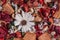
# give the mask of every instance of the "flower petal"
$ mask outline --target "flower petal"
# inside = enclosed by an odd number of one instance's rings
[[[34,18],[30,13],[26,13],[26,17],[25,17],[27,21],[33,21],[34,19]]]
[[[22,32],[25,32],[30,31],[30,27],[27,25],[26,25],[22,27]]]
[[[21,30],[22,26],[20,24],[18,27],[18,30]]]
[[[16,26],[20,24],[20,21],[14,21],[14,25]]]
[[[22,11],[22,15],[24,19],[26,15],[26,13],[24,13],[23,9]]]
[[[33,22],[26,22],[30,25],[35,25],[35,23]]]
[[[22,21],[22,16],[20,14],[16,14],[15,19],[20,21],[21,19]]]

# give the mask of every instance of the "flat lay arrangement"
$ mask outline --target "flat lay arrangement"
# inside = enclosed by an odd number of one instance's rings
[[[0,40],[60,40],[60,0],[0,0]]]

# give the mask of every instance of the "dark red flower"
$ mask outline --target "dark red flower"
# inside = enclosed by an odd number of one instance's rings
[[[49,18],[48,17],[50,13],[50,9],[48,8],[49,9],[45,8],[41,8],[39,12],[40,12],[41,17],[45,18]]]
[[[0,38],[6,37],[7,32],[8,34],[7,28],[6,30],[3,26],[1,27],[0,28]]]
[[[56,26],[55,29],[56,33],[60,34],[60,26]]]
[[[36,32],[36,36],[39,37],[41,34],[42,36],[42,34],[41,30],[40,30],[38,25],[33,26],[35,27]]]
[[[49,33],[52,33],[50,32],[55,31],[55,25],[53,25],[49,27]]]
[[[12,19],[10,15],[6,13],[2,12],[0,12],[0,20],[4,21],[8,23],[12,21]]]

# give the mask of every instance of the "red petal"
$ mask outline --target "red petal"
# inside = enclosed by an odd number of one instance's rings
[[[4,40],[4,38],[0,38],[0,40]]]

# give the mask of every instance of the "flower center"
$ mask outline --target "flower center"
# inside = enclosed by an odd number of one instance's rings
[[[27,23],[27,21],[26,20],[22,20],[21,23],[21,25],[26,25]]]

